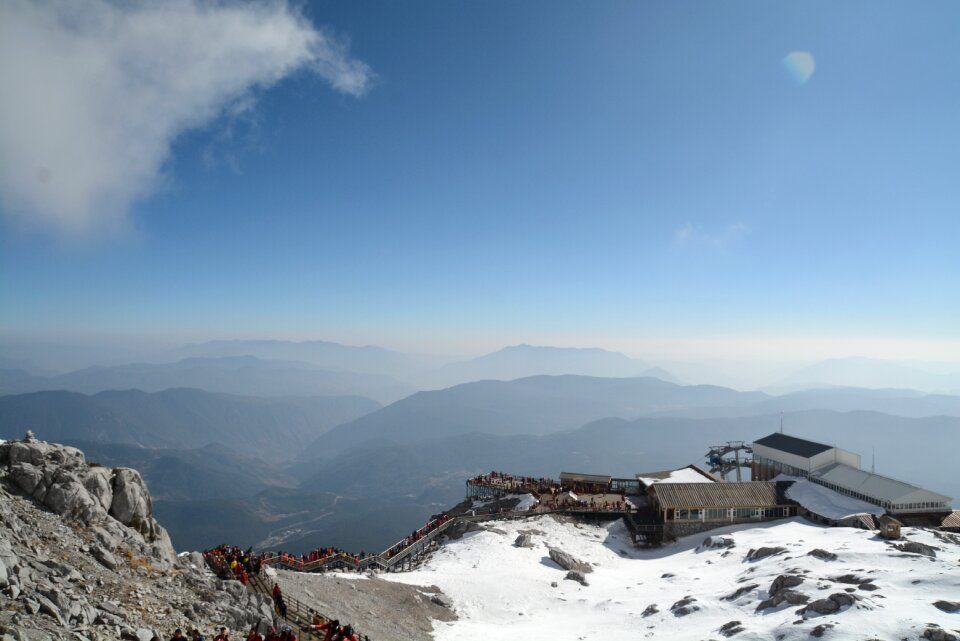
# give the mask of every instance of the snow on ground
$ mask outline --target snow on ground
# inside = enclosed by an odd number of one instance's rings
[[[644,477],[638,477],[639,481],[648,486],[661,483],[706,483],[713,482],[702,474],[693,469],[687,467],[672,471],[666,478]]]
[[[886,511],[882,508],[861,500],[841,494],[830,489],[802,478],[779,475],[774,481],[789,480],[795,481],[787,490],[786,494],[788,498],[797,502],[811,512],[830,519],[842,519],[861,514],[881,515]]]
[[[743,629],[732,638],[740,640],[806,640],[817,625],[828,624],[823,639],[919,639],[929,621],[949,630],[960,629],[960,614],[948,614],[931,605],[937,600],[960,601],[960,542],[941,541],[931,531],[903,528],[907,539],[938,547],[936,559],[900,552],[872,532],[849,528],[825,528],[797,519],[753,525],[731,526],[684,539],[656,550],[635,550],[621,521],[601,526],[566,522],[545,515],[534,519],[489,523],[505,535],[488,529],[445,544],[417,571],[384,575],[385,580],[439,588],[452,599],[458,621],[433,623],[436,641],[477,641],[491,639],[558,640],[721,639],[720,626],[738,620]],[[803,583],[793,589],[817,601],[836,593],[852,593],[859,601],[832,615],[798,615],[799,606],[785,604],[760,612],[754,612],[777,576],[789,573],[803,575]],[[554,546],[594,566],[586,587],[564,578],[566,573],[549,559],[547,545]],[[697,549],[707,535],[732,537],[735,548]],[[786,552],[752,562],[744,558],[752,548],[784,546]],[[670,607],[687,596],[699,610],[680,617]],[[835,580],[845,574],[871,580],[876,591]],[[512,545],[519,533],[532,533],[535,548],[519,548]],[[837,560],[825,561],[807,554],[817,548],[839,555]],[[745,593],[732,600],[721,599],[740,589]],[[660,611],[645,617],[643,612],[653,604]]]

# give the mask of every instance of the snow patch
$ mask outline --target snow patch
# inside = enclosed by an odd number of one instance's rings
[[[621,520],[603,526],[543,516],[521,521],[506,520],[495,523],[507,536],[484,532],[446,543],[415,572],[380,575],[385,580],[423,586],[435,585],[451,598],[458,621],[433,623],[434,641],[475,641],[479,639],[519,638],[528,641],[579,639],[613,641],[652,639],[690,641],[721,637],[720,628],[736,620],[743,629],[735,638],[807,641],[817,624],[826,621],[834,625],[830,634],[833,639],[895,639],[920,637],[929,621],[948,629],[957,628],[957,617],[933,607],[937,600],[960,601],[960,546],[942,545],[931,531],[904,527],[908,539],[941,547],[936,559],[899,554],[873,533],[852,528],[827,528],[797,518],[761,524],[733,525],[683,539],[656,550],[635,549]],[[794,606],[754,612],[775,578],[792,574],[804,575],[804,582],[794,589],[816,600],[851,588],[857,601],[842,611],[795,625],[799,617]],[[564,579],[565,573],[547,559],[544,546],[557,547],[593,567],[588,586]],[[732,536],[736,548],[696,550],[706,536]],[[743,562],[748,550],[781,546],[788,552],[751,563]],[[869,578],[876,589],[862,589],[835,580],[845,574]],[[539,545],[533,549],[515,547],[512,542],[521,531],[532,532]],[[699,608],[680,617],[670,606],[691,597]],[[838,559],[828,563],[807,554],[817,548],[837,553]],[[731,601],[722,598],[751,583],[758,586]]]
[[[883,508],[861,500],[843,495],[823,486],[813,483],[806,479],[779,475],[773,480],[778,481],[794,481],[785,493],[788,498],[795,501],[811,512],[826,518],[838,520],[865,514],[881,516],[885,512]]]

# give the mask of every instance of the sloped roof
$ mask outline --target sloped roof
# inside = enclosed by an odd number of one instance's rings
[[[864,471],[841,463],[836,463],[810,473],[812,477],[818,478],[837,486],[883,501],[888,501],[892,503],[949,502],[951,498],[916,486],[909,483]]]
[[[786,485],[773,482],[765,482],[715,483],[705,482],[703,483],[656,483],[648,491],[656,497],[661,507],[666,508],[693,507],[772,507],[791,503],[783,497]]]
[[[648,486],[658,483],[694,483],[713,482],[716,480],[713,476],[694,465],[689,465],[685,467],[673,470],[637,474],[636,477],[643,485]]]
[[[754,443],[806,458],[810,458],[828,450],[833,449],[833,446],[807,440],[781,433],[774,433],[753,442]]]

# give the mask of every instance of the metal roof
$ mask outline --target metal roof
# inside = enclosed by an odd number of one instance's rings
[[[721,480],[696,466],[691,464],[682,468],[670,470],[636,474],[636,479],[645,486],[661,482],[674,483],[691,483],[721,481]]]
[[[608,484],[612,481],[612,476],[586,474],[563,472],[560,473],[560,480],[562,481],[566,480],[571,481],[598,484]]]
[[[905,482],[868,472],[840,463],[836,463],[810,473],[813,477],[842,488],[882,501],[887,501],[894,504],[909,503],[931,502],[942,503],[951,501],[951,497],[938,494]]]
[[[766,482],[714,483],[706,483],[656,484],[650,487],[649,493],[656,498],[662,508],[700,507],[772,507],[780,505],[788,505],[793,503],[784,497],[784,492],[789,483]]]
[[[810,458],[828,450],[833,449],[833,446],[823,444],[780,433],[774,433],[753,442],[754,443],[806,458]]]

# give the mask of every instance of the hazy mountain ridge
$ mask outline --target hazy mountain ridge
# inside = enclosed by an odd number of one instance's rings
[[[16,437],[29,428],[49,439],[61,441],[85,441],[155,448],[191,449],[212,444],[226,444],[248,454],[274,460],[289,459],[302,447],[330,428],[381,407],[375,401],[361,397],[313,397],[265,398],[212,393],[194,389],[171,389],[154,393],[132,390],[103,392],[89,396],[73,392],[53,391],[0,397],[0,438]]]
[[[338,396],[353,395],[366,396],[382,402],[391,402],[414,392],[413,388],[386,375],[324,370],[304,362],[265,360],[252,356],[231,356],[212,358],[190,358],[171,363],[133,363],[125,365],[92,367],[50,377],[31,376],[22,371],[10,370],[0,371],[0,394],[10,394],[52,390],[64,390],[90,394],[113,390],[137,389],[147,392],[158,392],[173,388],[191,387],[211,392],[257,396]]]
[[[928,394],[914,390],[874,389],[843,387],[834,387],[799,391],[769,398],[747,406],[706,407],[664,412],[659,414],[702,418],[746,416],[776,412],[794,412],[808,410],[828,410],[841,412],[858,411],[869,411],[898,416],[917,418],[939,416],[960,416],[960,396]]]
[[[443,386],[447,386],[482,380],[511,380],[540,375],[574,375],[619,378],[643,376],[652,369],[649,364],[641,360],[630,358],[623,354],[598,348],[563,348],[521,344],[502,348],[495,352],[464,361],[447,364],[432,374],[433,378]]]
[[[617,379],[565,375],[561,376],[538,376],[510,381],[482,381],[455,386],[444,390],[420,392],[328,432],[309,453],[324,456],[367,442],[400,442],[476,432],[495,434],[543,434],[572,429],[596,419],[608,417],[633,418],[654,412],[690,407],[742,404],[746,405],[768,397],[759,392],[742,392],[714,386],[681,386],[653,378],[633,378]]]
[[[909,388],[931,393],[944,393],[951,394],[960,392],[960,371],[948,373],[935,373],[892,361],[859,357],[850,357],[825,360],[803,368],[784,378],[775,384],[780,387],[814,387],[837,386],[871,388]]]

